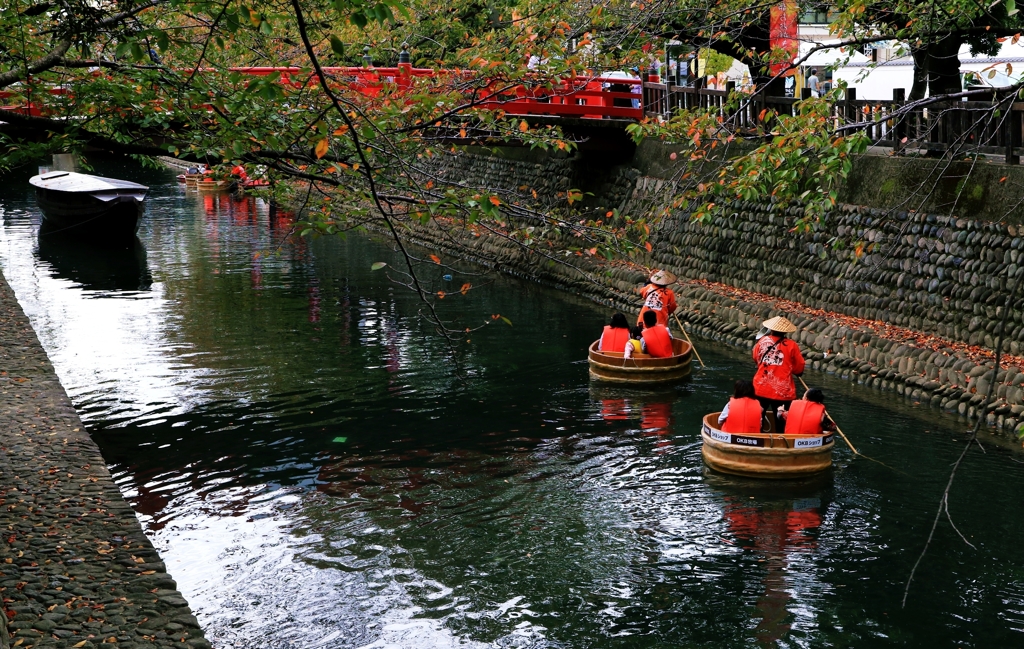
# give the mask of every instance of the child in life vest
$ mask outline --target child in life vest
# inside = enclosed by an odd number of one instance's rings
[[[631,358],[635,355],[644,353],[642,342],[643,331],[642,327],[637,326],[630,329],[630,338],[624,350],[624,358]]]
[[[823,391],[818,388],[810,388],[805,393],[803,399],[793,401],[788,409],[784,406],[779,408],[778,413],[779,420],[785,421],[784,435],[806,435],[821,434],[826,431],[835,430],[836,426],[828,416],[825,409]]]

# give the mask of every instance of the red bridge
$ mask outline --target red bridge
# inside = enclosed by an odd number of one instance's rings
[[[641,80],[615,77],[575,77],[551,80],[538,77],[536,83],[511,83],[491,82],[465,93],[476,109],[501,110],[510,115],[559,117],[583,119],[623,119],[637,121],[643,117]],[[371,98],[411,88],[416,78],[449,78],[455,81],[469,82],[475,77],[474,73],[465,71],[422,69],[401,63],[396,67],[329,67],[324,70],[331,84],[353,90]],[[29,84],[20,93],[8,90],[0,91],[0,102],[11,105],[0,105],[0,109],[35,116],[45,116],[48,112],[45,101],[33,98],[43,94],[54,96],[70,95],[73,91],[67,88]],[[298,67],[235,67],[227,71],[260,77],[277,74],[279,83],[298,89],[317,81]]]

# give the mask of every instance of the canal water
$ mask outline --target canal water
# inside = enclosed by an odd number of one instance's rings
[[[39,215],[23,174],[9,173],[0,189],[0,264],[121,488],[213,641],[221,649],[249,647],[1010,647],[1024,644],[1023,458],[988,441],[968,454],[949,499],[949,511],[974,550],[943,520],[902,609],[903,587],[927,535],[951,465],[962,448],[966,425],[897,399],[808,372],[810,381],[824,386],[836,419],[861,450],[888,467],[837,449],[834,470],[816,480],[773,483],[717,476],[701,465],[700,417],[726,403],[733,381],[753,371],[746,355],[697,339],[707,369],[682,386],[652,392],[599,387],[588,382],[585,349],[609,314],[590,303],[529,283],[461,268],[424,267],[431,289],[447,291],[440,312],[457,327],[475,328],[463,342],[466,382],[456,380],[445,345],[419,316],[422,304],[372,263],[399,261],[386,244],[365,235],[311,241],[288,238],[289,218],[256,200],[194,194],[176,183],[173,174],[110,161],[98,171],[153,186],[138,244],[120,251],[38,238]]]

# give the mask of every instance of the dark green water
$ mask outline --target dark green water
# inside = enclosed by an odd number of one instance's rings
[[[37,240],[38,214],[22,175],[7,176],[0,194],[0,263],[114,474],[217,647],[1011,647],[1024,645],[1024,569],[1019,548],[1024,525],[1021,458],[986,442],[987,454],[974,449],[962,467],[948,505],[956,523],[977,549],[970,549],[943,520],[902,609],[903,586],[927,535],[951,463],[961,450],[963,425],[906,403],[810,373],[809,382],[824,385],[836,418],[862,450],[900,472],[837,451],[834,471],[814,482],[774,484],[713,475],[702,466],[698,429],[702,414],[722,408],[733,381],[753,370],[745,355],[697,339],[707,370],[682,387],[654,393],[595,387],[588,382],[584,351],[607,315],[602,309],[559,293],[504,277],[457,274],[450,284],[428,269],[434,288],[450,290],[468,281],[482,288],[445,299],[443,314],[463,326],[495,322],[470,336],[465,362],[471,381],[454,381],[443,344],[417,316],[418,301],[369,265],[397,259],[386,246],[363,237],[309,242],[285,240],[288,223],[259,203],[186,193],[169,174],[110,164],[100,171],[153,186],[139,248],[115,252]]]

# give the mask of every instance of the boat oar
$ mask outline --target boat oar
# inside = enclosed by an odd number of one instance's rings
[[[899,470],[869,456],[864,455],[857,450],[847,436],[842,431],[826,408],[825,413],[832,421],[836,428],[836,432],[841,436],[852,452],[856,455],[877,463],[899,473],[906,475],[905,472]],[[809,388],[801,375],[797,377],[799,379],[805,390],[809,390]]]
[[[706,367],[697,351],[684,327],[682,325],[677,315],[673,312],[673,316],[678,326],[683,333],[687,340],[690,345],[693,352],[696,356],[702,368]]]
[[[853,452],[857,455],[861,455],[847,437],[841,430],[838,425],[828,412],[826,407],[825,414],[832,420],[836,427],[836,430]],[[809,388],[801,375],[796,378],[798,378],[806,391],[810,389]]]

